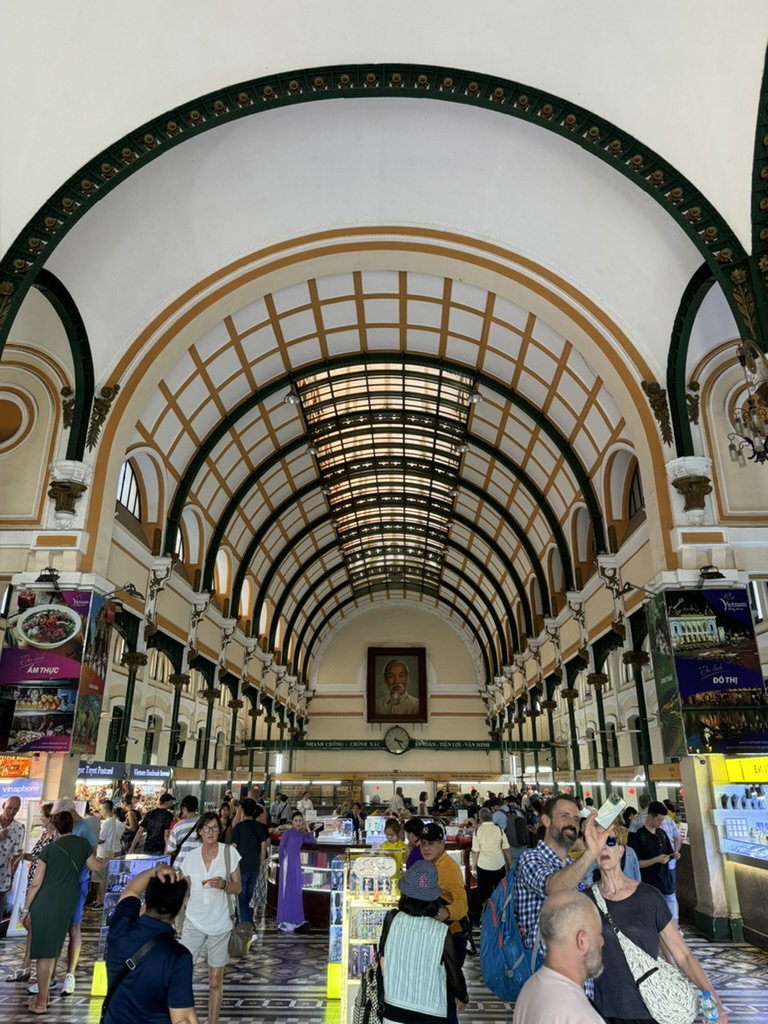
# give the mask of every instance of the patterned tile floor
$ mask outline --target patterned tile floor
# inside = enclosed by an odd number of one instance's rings
[[[264,926],[247,959],[226,971],[224,1003],[219,1024],[339,1024],[339,1003],[325,999],[327,935],[319,930],[300,937],[278,934],[271,923]],[[729,1008],[731,1024],[765,1024],[768,1020],[768,953],[746,944],[713,944],[687,931],[687,939]],[[54,1023],[98,1024],[101,1001],[89,998],[92,963],[96,945],[95,932],[86,932],[77,993],[68,997],[54,996],[47,1019]],[[480,976],[477,958],[469,958],[465,968],[470,996],[470,1007],[461,1017],[462,1024],[510,1024],[513,1011],[488,993]],[[12,1024],[33,1017],[26,1012],[26,985],[4,984],[0,979],[0,1024]],[[0,978],[17,963],[21,953],[19,940],[0,940]],[[198,968],[195,975],[196,1002],[201,1021],[205,1021],[207,997],[205,972]]]

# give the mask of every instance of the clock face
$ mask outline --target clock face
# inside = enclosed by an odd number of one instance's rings
[[[388,751],[394,754],[402,754],[407,750],[410,744],[410,737],[406,730],[400,726],[395,726],[387,731],[384,737],[384,742]]]

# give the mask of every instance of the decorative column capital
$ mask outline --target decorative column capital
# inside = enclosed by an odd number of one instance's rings
[[[713,522],[711,511],[708,515],[707,496],[712,493],[712,460],[702,456],[685,456],[669,461],[665,467],[669,484],[683,499],[682,510],[678,500],[673,500],[672,504],[675,517],[675,525],[703,525],[707,522]]]
[[[146,665],[148,661],[148,655],[143,652],[124,652],[121,659],[121,664],[128,668],[129,672],[134,673],[138,672],[138,670]]]
[[[253,719],[256,719],[260,717],[262,713],[262,709],[259,707],[251,707],[248,712],[248,716]]]
[[[573,704],[575,700],[579,698],[579,693],[577,689],[572,688],[563,688],[560,692],[562,697],[571,705]]]
[[[609,683],[607,674],[601,673],[589,673],[586,678],[588,684],[598,690],[600,690]]]
[[[221,693],[220,689],[214,688],[205,689],[202,694],[203,699],[211,705],[220,698]]]
[[[73,521],[78,515],[78,503],[91,484],[93,473],[92,467],[76,460],[59,460],[51,464],[49,468],[51,482],[47,494],[54,504],[52,515],[55,522],[61,527],[71,528],[75,525]]]
[[[650,657],[647,652],[640,650],[626,651],[623,655],[623,664],[631,666],[635,670],[640,670],[649,663]]]
[[[557,708],[557,701],[553,699],[548,699],[541,702],[542,709],[548,712],[553,711]]]
[[[57,520],[67,520],[75,515],[77,502],[87,489],[86,485],[72,481],[52,481],[47,494],[53,500]]]
[[[266,724],[270,726],[274,725],[277,720],[274,715],[268,715],[265,720]]]
[[[234,711],[239,711],[244,705],[243,701],[239,700],[230,700],[227,706]]]
[[[169,676],[169,681],[176,691],[180,691],[188,687],[190,682],[190,677],[189,673],[174,673]]]

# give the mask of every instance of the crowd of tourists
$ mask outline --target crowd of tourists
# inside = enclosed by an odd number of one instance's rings
[[[476,879],[475,900],[479,912],[501,882],[513,893],[514,923],[536,969],[516,997],[513,1024],[664,1024],[635,977],[626,942],[656,963],[661,954],[697,989],[711,996],[713,1020],[727,1024],[727,1011],[679,931],[674,872],[682,841],[673,806],[641,797],[639,811],[628,807],[606,828],[598,824],[595,808],[563,793],[542,801],[531,795],[489,794],[482,802],[475,791],[459,796],[439,792],[430,806],[425,792],[414,806],[398,788],[388,805],[369,809],[385,816],[381,851],[397,851],[403,868],[397,907],[387,913],[379,938],[377,964],[380,1019],[398,1024],[454,1023],[469,1004],[463,968],[472,940],[469,894],[461,866],[447,853],[444,819],[456,817],[471,835],[470,867]],[[22,858],[31,861],[21,921],[28,933],[24,955],[5,981],[29,983],[31,1014],[46,1014],[52,992],[73,993],[81,943],[81,925],[87,902],[98,910],[104,902],[108,860],[132,850],[164,858],[129,880],[111,913],[106,956],[109,985],[103,1017],[105,1024],[119,1024],[140,1014],[150,1021],[197,1024],[191,977],[194,963],[208,965],[207,1024],[219,1024],[224,970],[232,957],[247,951],[254,922],[265,909],[270,828],[279,830],[276,923],[282,933],[300,933],[308,929],[303,906],[300,852],[322,829],[307,791],[294,808],[282,793],[268,806],[249,797],[199,814],[197,797],[164,794],[148,814],[104,800],[97,814],[79,815],[73,800],[65,798],[41,807],[42,832],[32,851],[24,854],[23,827],[15,820],[20,801],[7,799],[0,814],[0,897],[6,897],[15,868]],[[366,831],[366,810],[357,802],[337,808],[359,837]],[[66,970],[60,981],[54,972],[66,942]]]

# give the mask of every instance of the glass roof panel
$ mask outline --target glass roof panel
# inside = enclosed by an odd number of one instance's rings
[[[352,583],[356,588],[409,580],[434,587],[440,580],[442,558],[451,524],[454,495],[468,424],[473,377],[447,369],[436,362],[432,365],[412,365],[404,360],[336,366],[294,381],[309,440],[317,454],[318,468]]]

